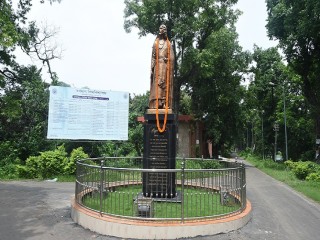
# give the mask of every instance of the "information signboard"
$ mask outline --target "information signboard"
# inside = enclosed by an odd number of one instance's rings
[[[67,87],[55,86],[49,87],[50,93],[47,138],[52,139],[90,140],[128,140],[128,125],[129,93],[125,92],[93,90],[89,89],[79,89]]]

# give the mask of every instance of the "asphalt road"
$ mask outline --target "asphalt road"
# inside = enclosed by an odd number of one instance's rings
[[[11,181],[9,182],[0,182],[0,240],[41,240],[70,240],[75,239],[80,240],[85,239],[116,240],[117,238],[100,235],[85,229],[74,223],[70,217],[70,200],[74,192],[74,183],[66,183],[26,181]],[[253,217],[251,221],[241,229],[233,232],[214,236],[206,236],[193,238],[197,240],[231,240],[235,239],[240,240],[263,240],[267,239],[286,240],[313,240],[320,239],[320,205],[309,200],[285,185],[275,180],[253,167],[247,165],[247,195],[253,206]]]

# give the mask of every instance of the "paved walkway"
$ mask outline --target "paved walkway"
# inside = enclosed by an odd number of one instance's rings
[[[25,181],[14,181],[12,182],[0,182],[0,239],[3,240],[44,240],[70,240],[74,239],[81,240],[89,239],[110,240],[116,240],[117,238],[102,236],[84,229],[73,222],[70,217],[70,200],[74,192],[74,183],[60,183]],[[319,239],[320,233],[320,205],[309,200],[294,191],[285,185],[275,180],[253,167],[247,166],[247,194],[253,206],[253,218],[246,226],[239,230],[230,233],[211,236],[197,237],[196,240],[263,240],[267,239],[286,240],[309,240]]]
[[[251,222],[240,230],[227,234],[230,238],[221,238],[221,240],[230,239],[249,240],[260,240],[265,239],[269,240],[273,239],[278,240],[311,240],[320,239],[320,205],[306,198],[282,183],[261,172],[261,171],[251,166],[247,166],[247,198],[251,201],[253,208],[253,216]]]

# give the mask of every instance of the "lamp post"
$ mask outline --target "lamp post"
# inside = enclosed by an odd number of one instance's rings
[[[251,127],[251,148],[253,152],[255,148],[254,147],[254,129],[253,131],[254,127],[253,119],[252,118]]]
[[[285,86],[284,83],[282,87],[283,95],[283,106],[284,122],[285,139],[285,161],[288,160],[288,146],[287,135],[287,131],[286,114],[286,103],[285,90]],[[272,94],[273,92],[273,88],[276,84],[272,82],[269,82],[269,84],[272,88]]]
[[[277,131],[279,130],[279,126],[278,124],[276,129],[276,119],[274,99],[274,88],[276,84],[272,82],[269,82],[269,86],[271,87],[272,93],[272,111],[274,111],[273,116],[275,122],[274,123],[273,129],[275,132],[275,137],[274,150],[274,154],[273,158],[275,162],[276,160],[277,143]]]
[[[283,102],[284,116],[284,120],[285,136],[285,161],[289,160],[288,159],[288,150],[287,135],[286,117],[286,103],[285,92],[285,88],[283,84]]]
[[[265,159],[264,150],[264,124],[263,120],[264,110],[262,110],[261,118],[262,128],[262,153],[263,161]]]
[[[249,123],[248,120],[246,125],[247,131],[247,138],[246,136],[247,144],[247,150],[249,147]]]
[[[277,134],[279,130],[279,125],[276,121],[274,124],[274,128],[273,129],[275,132],[275,137],[274,152],[274,161],[276,161],[277,149]]]

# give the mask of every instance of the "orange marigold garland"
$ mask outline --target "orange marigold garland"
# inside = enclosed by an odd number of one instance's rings
[[[159,108],[158,84],[158,80],[159,76],[158,77],[159,69],[159,37],[156,42],[156,67],[156,92],[156,105],[157,103],[156,110],[156,118],[158,131],[161,133],[165,131],[166,127],[167,118],[168,112],[169,94],[170,74],[170,42],[167,37],[167,39],[166,39],[168,55],[167,58],[166,79],[166,99],[165,106],[166,104],[164,122],[162,128],[160,127],[159,116],[159,112],[158,108]]]

